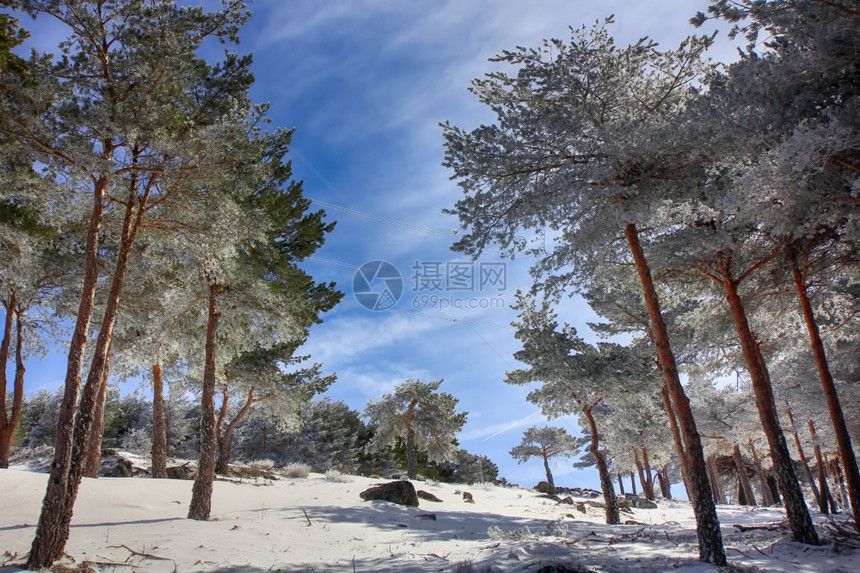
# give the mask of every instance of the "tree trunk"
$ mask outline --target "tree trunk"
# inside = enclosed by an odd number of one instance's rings
[[[819,538],[811,519],[796,475],[791,460],[783,433],[779,423],[771,384],[762,353],[749,325],[743,304],[738,293],[736,281],[724,269],[722,285],[725,291],[727,302],[736,326],[755,397],[761,423],[770,448],[771,455],[782,495],[792,537],[796,541],[809,544],[819,544]]]
[[[670,479],[668,473],[669,465],[667,462],[663,467],[659,473],[658,472],[658,477],[662,495],[666,500],[672,500],[671,487]]]
[[[8,468],[12,439],[19,423],[24,399],[24,386],[25,368],[23,360],[23,309],[16,306],[14,294],[12,300],[12,310],[7,310],[7,316],[15,315],[16,329],[16,340],[15,357],[16,365],[14,383],[12,408],[11,413],[7,419],[6,400],[6,365],[8,358],[8,345],[7,331],[4,329],[4,339],[5,349],[0,349],[0,353],[5,352],[0,358],[0,378],[0,391],[3,395],[0,399],[0,468]]]
[[[554,487],[554,483],[552,474],[548,460],[548,456],[545,448],[543,447],[542,454],[543,463],[547,479],[548,484]]]
[[[860,472],[835,385],[829,367],[824,347],[808,295],[805,277],[801,273],[793,250],[788,249],[788,258],[792,270],[805,323],[810,336],[810,340],[820,379],[824,392],[842,463],[845,469],[846,481],[855,528],[860,529]]]
[[[760,459],[757,454],[751,438],[750,437],[748,443],[751,451],[759,480],[762,500],[763,505],[768,506],[772,505],[775,503],[770,493],[770,490],[767,481],[767,476],[764,470]]]
[[[633,222],[625,225],[625,236],[633,257],[642,288],[644,301],[648,310],[660,367],[669,391],[682,433],[688,464],[688,486],[691,502],[696,516],[699,556],[700,560],[713,563],[717,566],[723,566],[727,563],[716,509],[711,493],[701,441],[688,399],[681,384],[667,329],[649,267],[638,237],[638,232]]]
[[[637,489],[634,472],[632,471],[631,470],[629,477],[630,477],[631,485],[632,495],[637,496],[638,494]]]
[[[66,507],[66,489],[71,456],[75,413],[79,396],[82,368],[98,277],[98,255],[100,234],[104,209],[103,203],[108,180],[103,176],[94,183],[93,206],[87,234],[81,295],[74,330],[70,343],[64,387],[64,394],[57,422],[54,459],[51,466],[47,489],[26,567],[30,569],[47,568],[62,555],[65,539],[60,540],[63,520],[70,519],[71,507]],[[105,147],[106,158],[110,156],[110,142]]]
[[[596,462],[603,494],[605,507],[605,516],[607,524],[620,524],[620,515],[612,481],[605,458],[599,450],[599,435],[595,421],[593,416],[591,407],[587,407],[583,409],[591,431],[591,438],[589,449]]]
[[[669,394],[668,385],[664,382],[661,391],[661,396],[663,403],[669,422],[675,448],[678,457],[682,478],[687,495],[691,503],[695,503],[695,497],[691,495],[691,491],[689,485],[689,472],[687,462],[687,455],[684,449],[679,427]]]
[[[713,493],[713,502],[721,505],[727,504],[727,501],[716,466],[715,455],[710,455],[707,461],[707,467]]]
[[[215,338],[221,315],[217,310],[217,297],[223,289],[216,283],[210,280],[208,302],[208,320],[206,334],[204,368],[201,405],[201,430],[200,455],[187,518],[197,520],[208,520],[211,514],[211,505],[217,444],[215,400],[216,374],[215,356],[216,352],[216,342]]]
[[[105,423],[104,419],[108,385],[109,371],[109,362],[112,346],[112,342],[108,345],[107,358],[97,398],[93,415],[93,424],[86,457],[84,476],[96,479],[99,477],[101,457],[101,453]]]
[[[0,348],[0,390],[3,394],[0,398],[0,468],[9,468],[9,455],[12,450],[12,440],[21,418],[21,409],[24,405],[24,374],[27,370],[24,366],[24,310],[17,305],[13,293],[11,300],[10,310],[6,310],[6,327],[3,332],[3,342]],[[12,412],[7,415],[6,406],[6,363],[9,358],[9,337],[11,333],[11,318],[14,314],[15,320],[15,377],[14,388],[12,392]]]
[[[821,493],[816,484],[802,447],[801,441],[795,425],[791,409],[788,407],[786,411],[792,428],[792,433],[802,466],[808,482],[818,505],[820,513],[827,514],[827,509],[822,499]]]
[[[642,450],[642,456],[643,468],[645,473],[646,479],[643,486],[646,494],[646,498],[653,502],[656,498],[656,494],[654,488],[654,483],[647,450],[643,445]]]
[[[617,478],[619,486],[620,495],[625,496],[625,490],[623,482],[622,475],[619,473],[617,476]]]
[[[650,475],[647,474],[638,456],[637,449],[633,447],[634,461],[642,488],[643,493],[648,500],[653,501],[655,498],[653,488],[651,485]],[[646,453],[643,447],[643,455]]]
[[[733,448],[733,459],[739,483],[739,489],[743,494],[744,503],[742,505],[756,506],[757,504],[748,476],[745,463],[741,454],[739,445],[735,444]]]
[[[843,507],[848,508],[850,505],[849,496],[847,490],[845,481],[842,470],[839,463],[841,457],[837,455],[837,458],[831,461],[832,467],[832,474],[840,492],[843,500]]]
[[[831,511],[836,514],[837,510],[827,482],[827,471],[821,451],[820,444],[818,443],[813,421],[809,418],[808,426],[814,446],[814,454],[818,468],[819,482],[819,489],[825,509],[829,506]],[[826,514],[830,512],[825,510],[822,512]]]
[[[164,391],[161,367],[161,363],[156,363],[152,365],[153,388],[153,433],[152,458],[152,477],[159,479],[167,478],[167,429],[165,417],[164,395]]]
[[[416,399],[413,399],[408,406],[406,414],[406,446],[407,468],[407,479],[415,479],[417,475],[417,463],[415,449],[415,432],[412,426],[412,418],[414,410],[418,402]]]
[[[232,435],[235,429],[245,416],[253,404],[260,400],[254,398],[254,393],[255,389],[253,387],[249,390],[247,399],[245,403],[231,422],[227,425],[219,439],[219,445],[218,458],[215,472],[223,474],[227,474],[229,470],[229,464]]]

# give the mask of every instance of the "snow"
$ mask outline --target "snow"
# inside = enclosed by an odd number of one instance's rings
[[[344,484],[313,473],[306,477],[242,482],[215,481],[212,521],[199,522],[186,519],[192,481],[142,478],[85,478],[80,489],[63,565],[99,571],[183,572],[330,571],[422,572],[429,571],[535,571],[551,563],[593,571],[676,571],[694,573],[717,571],[712,565],[698,562],[693,514],[687,501],[658,501],[658,509],[632,509],[621,516],[634,524],[614,526],[603,525],[603,510],[584,501],[586,514],[573,505],[559,504],[529,489],[481,484],[470,486],[413,481],[414,485],[443,499],[441,504],[422,500],[419,508],[409,508],[382,501],[362,502],[358,492],[385,480],[346,476]],[[834,543],[833,527],[816,518],[827,545],[811,547],[789,541],[787,529],[739,531],[733,524],[766,526],[781,523],[784,514],[776,508],[718,507],[729,562],[741,570],[761,572],[860,572],[860,549],[856,539]],[[33,536],[47,476],[19,466],[0,473],[0,573],[20,571]],[[474,504],[464,503],[462,491],[472,492]]]

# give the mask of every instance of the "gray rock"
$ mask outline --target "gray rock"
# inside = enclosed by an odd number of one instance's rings
[[[640,499],[637,507],[640,509],[656,509],[658,506],[656,502],[645,499]]]
[[[551,485],[545,481],[541,481],[536,485],[534,489],[539,492],[546,494],[554,495],[556,492],[555,486]]]
[[[374,486],[364,491],[359,494],[362,500],[366,501],[373,500],[382,500],[407,506],[414,507],[418,507],[419,503],[417,493],[411,482],[404,480],[400,480]]]

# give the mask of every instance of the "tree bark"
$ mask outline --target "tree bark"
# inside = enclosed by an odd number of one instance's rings
[[[629,475],[631,483],[632,495],[637,496],[638,494],[637,489],[634,472],[632,470]]]
[[[418,402],[415,398],[410,403],[407,409],[405,418],[406,422],[406,446],[407,468],[407,478],[411,479],[415,479],[417,475],[417,463],[415,449],[415,432],[412,426],[412,418],[414,410]]]
[[[650,477],[640,461],[636,448],[633,448],[634,462],[636,467],[643,493],[648,500],[653,501],[655,498],[653,487],[652,488]],[[643,455],[646,453],[643,447]]]
[[[5,354],[0,354],[0,389],[1,394],[0,401],[0,468],[8,468],[12,439],[19,423],[24,399],[24,379],[26,370],[23,360],[23,309],[17,306],[14,295],[12,299],[11,311],[7,309],[7,316],[15,315],[16,331],[16,337],[15,360],[16,364],[13,393],[12,410],[7,419],[6,400],[6,363],[8,359],[8,345],[7,330],[4,330]],[[0,353],[4,352],[4,349],[0,348]]]
[[[218,458],[215,471],[222,474],[227,474],[229,470],[229,464],[232,435],[235,429],[248,412],[253,404],[259,400],[254,398],[254,393],[255,389],[253,387],[249,390],[247,399],[245,403],[231,422],[226,427],[223,432],[219,437],[219,445]],[[226,402],[226,392],[225,394],[225,404]]]
[[[819,507],[820,512],[826,514],[827,510],[822,498],[821,493],[816,484],[802,447],[801,441],[796,427],[791,409],[787,407],[786,411],[792,428],[792,433],[797,450],[808,482]]]
[[[197,520],[206,520],[210,519],[217,443],[215,401],[216,373],[216,342],[215,338],[221,315],[217,310],[217,297],[224,289],[210,278],[208,301],[208,317],[205,346],[204,369],[201,404],[201,430],[200,455],[187,518]]]
[[[606,524],[620,524],[620,515],[612,481],[605,458],[599,450],[599,435],[593,415],[591,406],[583,409],[591,431],[591,438],[589,449],[596,462],[600,481],[604,499],[605,511]]]
[[[756,506],[757,504],[749,479],[740,449],[739,445],[735,444],[733,448],[733,459],[739,483],[740,490],[743,492],[744,502],[742,505]]]
[[[72,510],[65,505],[67,480],[71,458],[75,412],[77,406],[81,382],[81,374],[98,277],[98,255],[100,234],[104,210],[104,199],[108,180],[103,175],[94,183],[93,206],[87,233],[81,294],[74,330],[70,343],[64,387],[64,394],[57,422],[54,459],[52,463],[46,492],[35,535],[26,565],[29,570],[49,567],[61,556],[65,538],[60,541],[64,512]],[[106,141],[105,156],[110,157],[111,143]]]
[[[834,430],[839,453],[845,471],[846,481],[855,528],[860,530],[860,472],[837,392],[829,366],[818,326],[810,303],[806,281],[800,270],[794,251],[789,248],[787,257],[791,267],[805,324],[807,328],[820,379],[828,406],[828,410]]]
[[[554,483],[552,474],[548,460],[548,456],[546,448],[542,448],[542,455],[543,463],[547,479],[548,484],[554,487]]]
[[[642,287],[644,301],[648,310],[659,363],[681,428],[688,464],[688,487],[696,518],[699,555],[700,560],[724,567],[727,563],[716,509],[712,496],[700,437],[695,424],[689,401],[681,384],[667,329],[649,267],[638,237],[638,231],[632,222],[625,225],[625,237],[628,243]]]
[[[808,426],[814,446],[814,454],[818,469],[819,485],[819,489],[823,503],[825,504],[825,508],[829,507],[832,512],[836,513],[837,509],[829,488],[827,480],[827,470],[823,458],[812,419],[808,419]],[[825,510],[825,514],[830,513]]]
[[[105,409],[107,394],[109,374],[109,362],[112,345],[112,340],[108,347],[107,354],[107,358],[97,398],[93,415],[93,424],[86,457],[84,477],[88,477],[96,479],[99,477],[101,457],[101,453],[105,423]]]
[[[721,505],[727,504],[727,501],[716,466],[715,455],[710,455],[707,461],[707,467],[713,493],[713,502]]]
[[[762,500],[763,505],[768,506],[773,505],[775,502],[770,493],[770,489],[767,482],[767,475],[763,468],[761,461],[754,446],[751,438],[750,437],[748,443],[751,451],[759,480]]]
[[[772,387],[762,353],[749,325],[743,304],[738,293],[737,284],[726,268],[722,270],[722,282],[727,302],[739,336],[743,354],[749,374],[761,423],[769,445],[772,459],[782,495],[792,537],[796,541],[809,544],[819,544],[819,539],[810,516],[796,475],[791,460],[783,433],[779,423]]]
[[[662,495],[667,500],[672,500],[671,488],[671,484],[668,473],[669,465],[670,464],[666,463],[658,474],[659,481]]]
[[[654,488],[654,482],[647,450],[643,445],[642,450],[642,456],[643,468],[645,473],[646,479],[645,483],[647,487],[645,486],[646,498],[652,501],[656,500],[656,494]]]
[[[669,394],[668,385],[664,382],[661,391],[661,396],[663,403],[669,422],[675,448],[678,457],[682,478],[687,495],[691,502],[691,504],[695,502],[696,497],[691,495],[691,491],[689,485],[689,473],[687,461],[687,455],[684,448],[677,419],[671,403],[671,399]]]
[[[161,365],[159,362],[152,365],[153,387],[153,433],[152,458],[152,478],[161,479],[167,478],[167,429],[165,417],[164,392]]]
[[[620,495],[625,496],[625,490],[623,482],[622,475],[619,473],[617,476],[617,478],[619,486]]]

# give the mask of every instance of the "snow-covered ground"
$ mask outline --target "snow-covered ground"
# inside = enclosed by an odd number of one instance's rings
[[[198,522],[186,519],[192,481],[119,478],[84,479],[77,502],[63,571],[242,572],[280,571],[285,572],[328,571],[429,572],[538,571],[549,564],[566,565],[565,571],[657,571],[712,572],[717,568],[697,561],[693,515],[687,502],[658,502],[658,509],[634,509],[621,515],[629,524],[614,526],[603,525],[603,510],[597,507],[559,504],[528,489],[480,485],[466,486],[414,481],[415,487],[441,497],[441,502],[422,501],[417,509],[380,501],[362,502],[358,493],[384,480],[347,476],[344,484],[313,473],[305,478],[285,478],[250,483],[215,482],[212,521]],[[782,511],[721,506],[719,512],[727,554],[736,571],[860,572],[860,544],[833,534],[832,526],[816,518],[827,544],[814,548],[789,541],[785,527],[741,531],[734,525],[767,526],[782,522]],[[20,468],[0,471],[0,573],[19,571],[31,543],[48,476]],[[464,503],[462,491],[470,491],[475,504]]]

